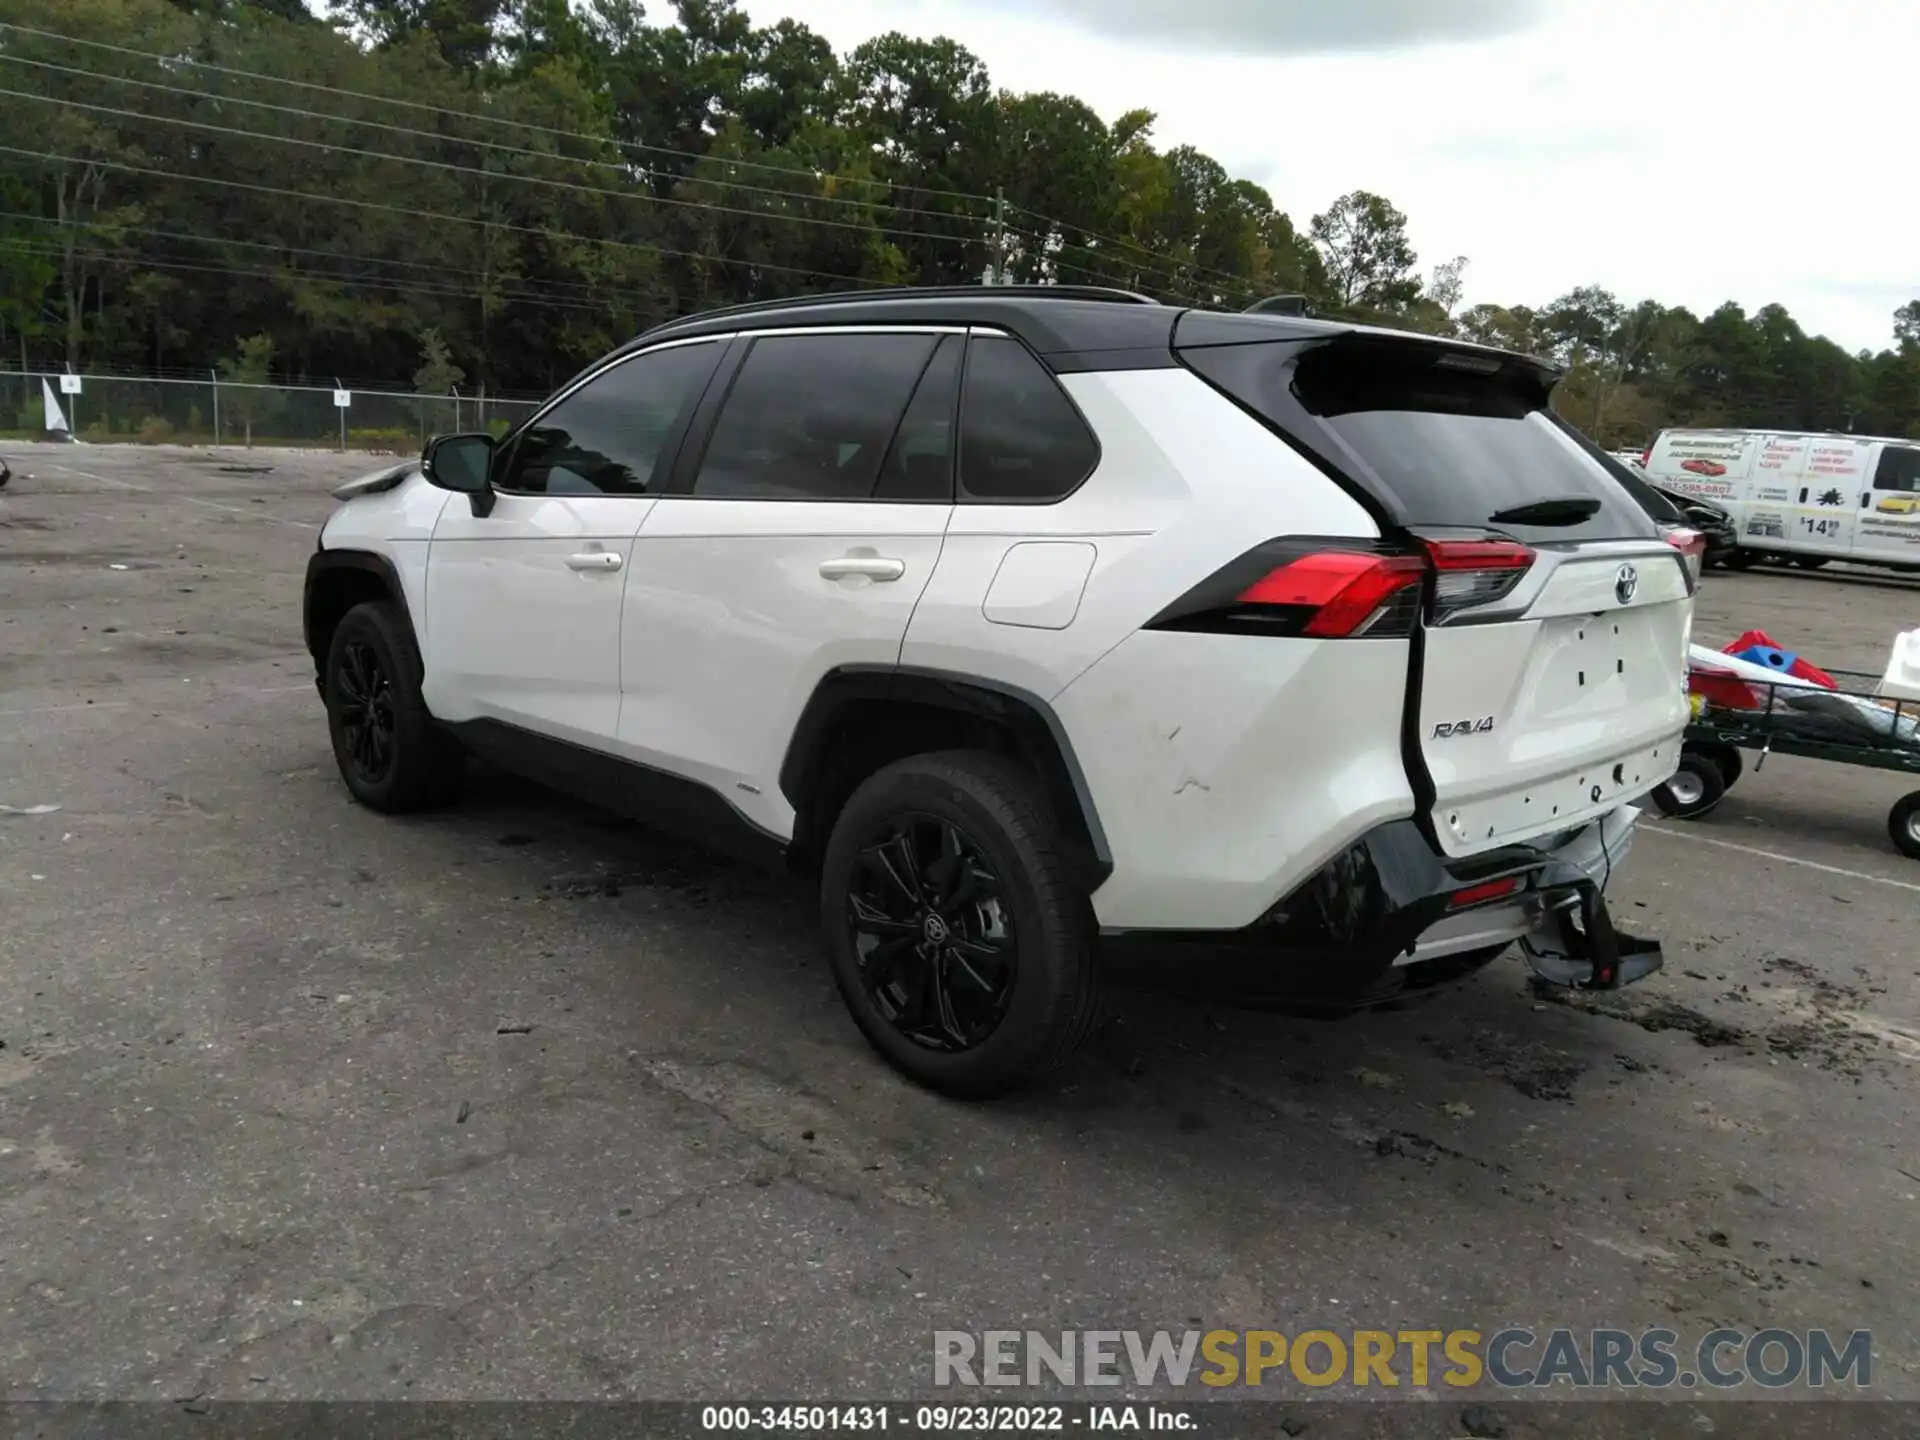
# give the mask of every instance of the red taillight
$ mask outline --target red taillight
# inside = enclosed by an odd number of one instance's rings
[[[1705,534],[1689,528],[1675,527],[1665,527],[1662,533],[1666,541],[1679,551],[1687,574],[1690,588],[1697,586],[1703,571],[1707,542]]]
[[[1450,908],[1461,909],[1509,896],[1519,888],[1520,877],[1507,877],[1464,888],[1453,893],[1449,900]]]
[[[1644,470],[1649,468],[1653,447],[1649,446],[1642,452],[1640,460],[1640,467]]]
[[[1417,557],[1334,550],[1303,555],[1273,570],[1238,595],[1239,604],[1307,609],[1313,612],[1298,633],[1313,638],[1343,638],[1363,634],[1397,595],[1422,581],[1426,565]]]
[[[1516,588],[1535,560],[1535,550],[1516,541],[1501,539],[1444,540],[1428,539],[1422,541],[1436,572],[1434,619],[1438,624],[1457,611],[1491,604],[1504,598]]]

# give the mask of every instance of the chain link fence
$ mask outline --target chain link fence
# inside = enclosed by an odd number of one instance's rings
[[[0,435],[33,440],[46,434],[45,389],[50,389],[71,434],[91,443],[255,445],[413,454],[433,435],[482,430],[502,434],[533,414],[542,401],[475,394],[426,395],[399,391],[337,391],[329,387],[234,383],[210,374],[203,380],[82,374],[77,394],[70,391],[75,378],[54,372],[0,372]]]

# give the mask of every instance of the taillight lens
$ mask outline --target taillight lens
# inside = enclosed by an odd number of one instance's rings
[[[1436,573],[1433,618],[1437,625],[1461,611],[1494,604],[1514,591],[1533,564],[1537,553],[1525,544],[1503,539],[1422,540]]]
[[[1679,551],[1688,577],[1689,590],[1696,589],[1703,572],[1707,541],[1705,535],[1691,528],[1675,527],[1663,527],[1663,535],[1667,542]]]
[[[1187,592],[1148,623],[1150,629],[1318,638],[1381,638],[1409,636],[1419,621],[1422,585],[1429,565],[1422,555],[1385,543],[1351,540],[1293,538],[1270,541],[1241,556]]]
[[[1277,568],[1243,591],[1238,598],[1240,605],[1310,611],[1302,617],[1300,635],[1317,638],[1346,638],[1364,634],[1390,616],[1394,600],[1420,584],[1426,568],[1418,557],[1373,554],[1336,550],[1304,555]]]

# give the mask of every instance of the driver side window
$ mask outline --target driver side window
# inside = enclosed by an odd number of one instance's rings
[[[1907,493],[1920,492],[1920,448],[1890,445],[1884,447],[1877,466],[1873,483],[1874,490]]]
[[[666,444],[684,413],[696,402],[724,347],[717,342],[701,342],[638,354],[599,374],[540,416],[516,440],[497,477],[497,488],[507,492],[558,496],[635,495],[649,494],[663,477]]]

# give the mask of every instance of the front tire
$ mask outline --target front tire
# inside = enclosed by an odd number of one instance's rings
[[[1728,570],[1739,572],[1749,570],[1759,563],[1760,557],[1757,553],[1749,549],[1736,548],[1726,554],[1720,563]]]
[[[1069,1059],[1093,1029],[1099,998],[1095,927],[1088,898],[1075,884],[1062,837],[1038,782],[1017,764],[981,751],[912,756],[876,772],[856,790],[835,821],[821,867],[822,930],[835,983],[865,1038],[897,1069],[923,1086],[958,1098],[985,1099],[1021,1087]]]
[[[334,754],[343,780],[356,801],[382,813],[406,813],[446,804],[458,793],[461,754],[454,742],[437,728],[420,692],[421,664],[409,625],[390,601],[368,601],[349,609],[332,634],[324,673],[326,707]]]

